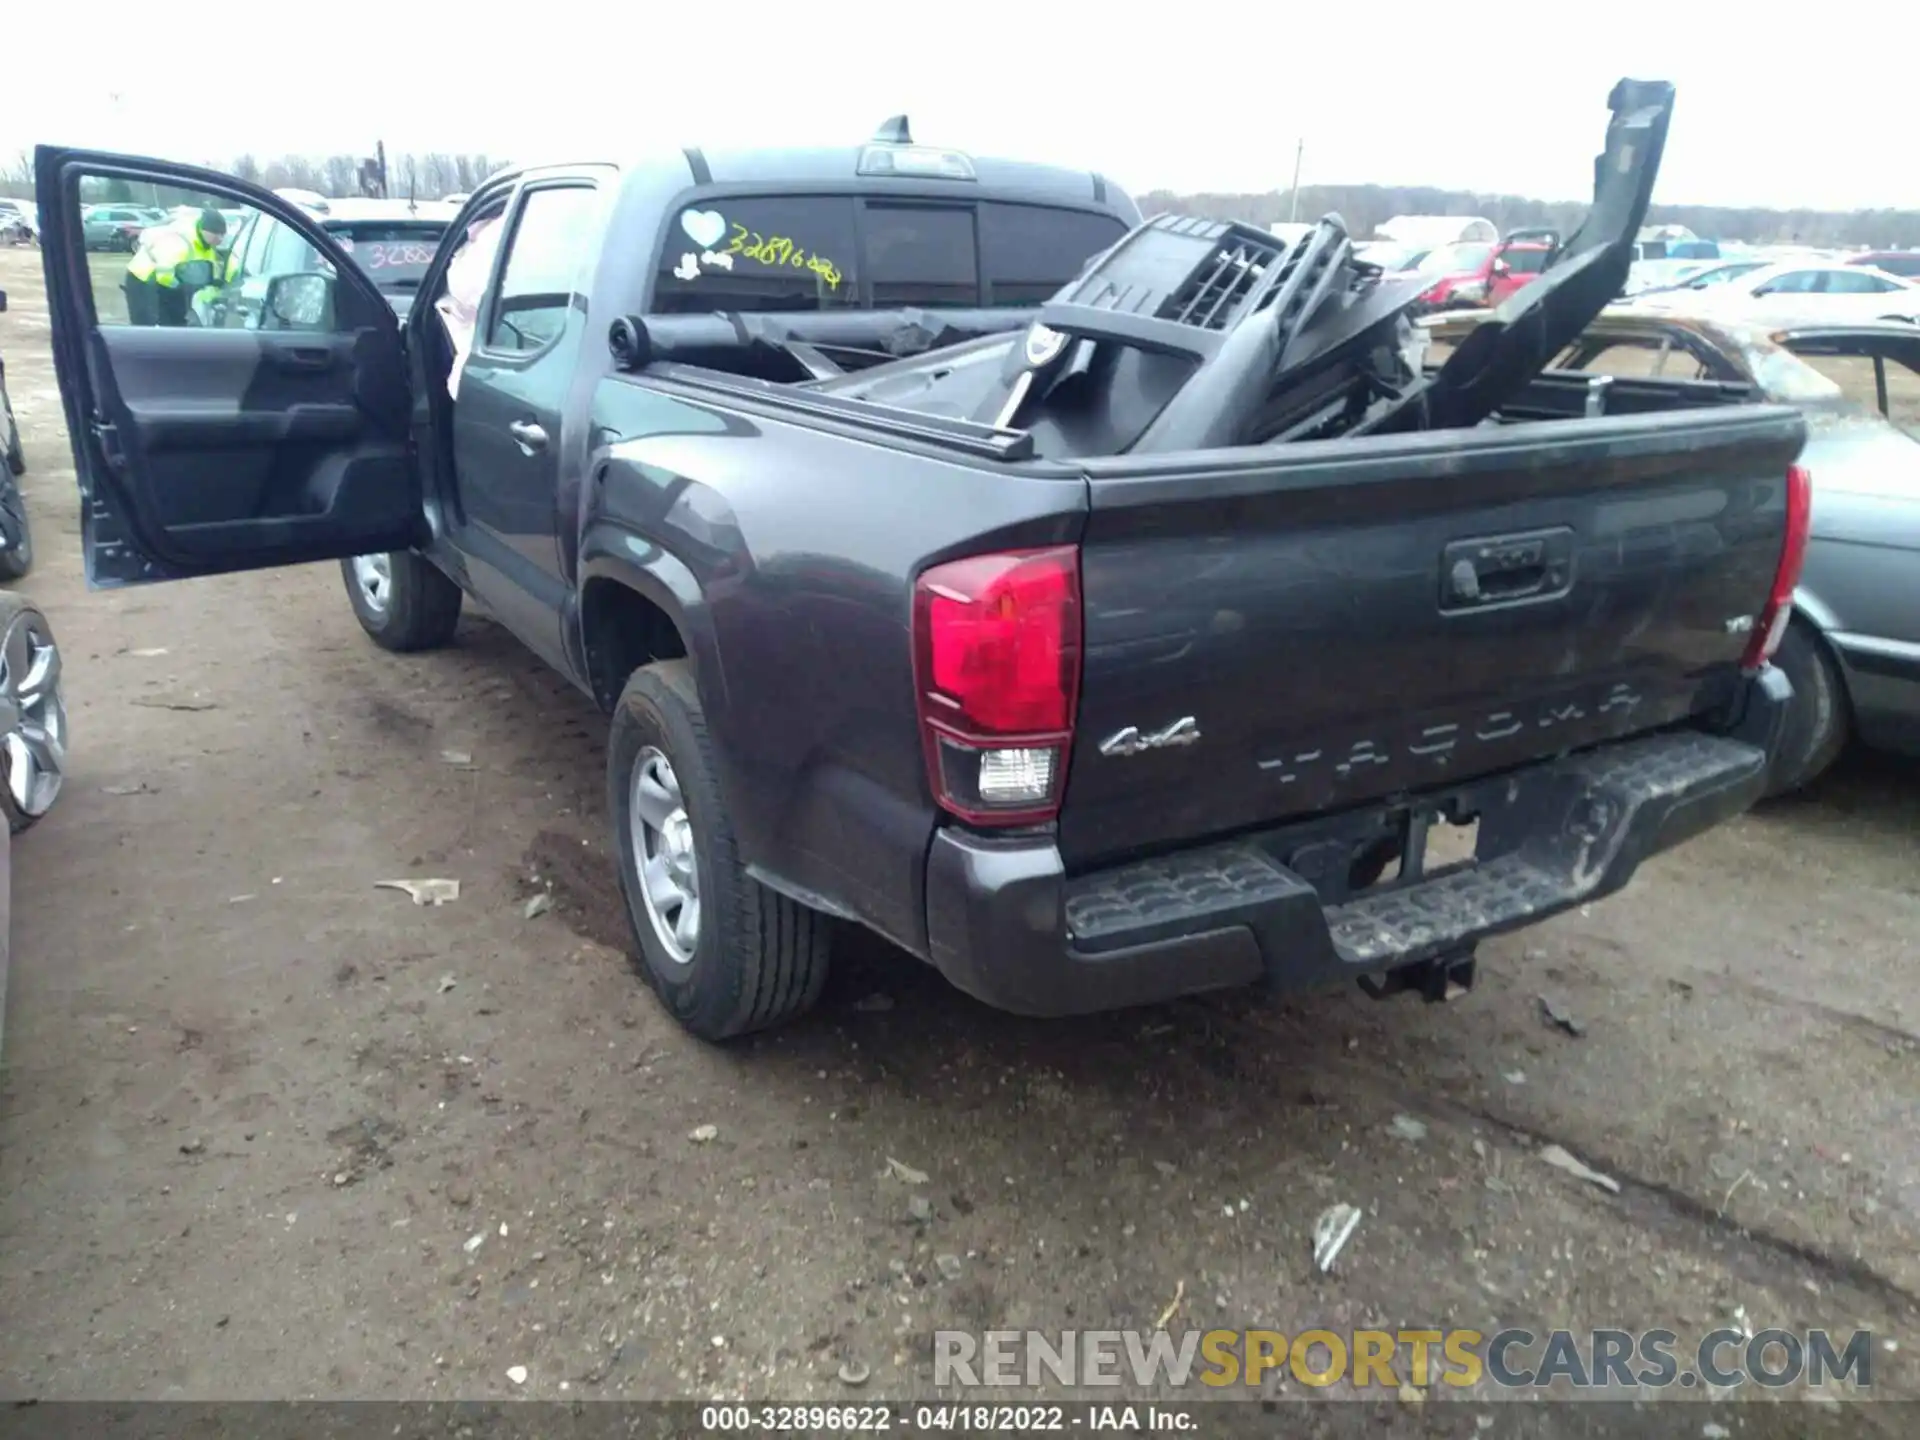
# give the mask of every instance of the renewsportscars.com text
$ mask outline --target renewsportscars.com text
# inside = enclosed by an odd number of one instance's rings
[[[1872,1385],[1873,1335],[1863,1332],[1717,1329],[1689,1343],[1670,1330],[1500,1331],[1437,1329],[1335,1331],[1311,1328],[1292,1335],[1270,1330],[1159,1331],[934,1332],[935,1385],[968,1388],[1075,1386],[1260,1387],[1283,1379],[1314,1388],[1347,1382],[1356,1388],[1442,1385],[1464,1389],[1488,1382],[1502,1390],[1563,1386],[1579,1390],[1823,1386],[1847,1384],[1864,1390]]]

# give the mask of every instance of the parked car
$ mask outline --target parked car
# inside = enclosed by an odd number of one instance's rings
[[[1698,264],[1701,268],[1677,270],[1661,283],[1645,283],[1637,286],[1632,271],[1624,294],[1635,299],[1645,295],[1664,295],[1674,291],[1701,290],[1724,284],[1767,267],[1774,262],[1763,259],[1743,259],[1715,262],[1686,262],[1688,267]],[[1646,274],[1637,263],[1634,268],[1645,280]]]
[[[0,198],[0,244],[11,246],[37,244],[38,224],[35,206],[29,202]]]
[[[1708,309],[1713,313],[1759,325],[1774,326],[1807,322],[1850,323],[1886,320],[1920,323],[1920,285],[1866,266],[1847,265],[1836,261],[1789,260],[1754,270],[1700,290],[1668,291],[1635,297],[1643,305],[1692,311]]]
[[[629,166],[571,165],[490,176],[429,270],[405,326],[317,218],[225,175],[135,157],[38,150],[56,363],[89,512],[89,578],[118,585],[341,557],[349,601],[369,637],[393,651],[448,644],[467,593],[607,711],[610,830],[642,972],[685,1027],[716,1040],[779,1022],[819,996],[835,919],[870,926],[986,1002],[1034,1015],[1100,1010],[1227,986],[1362,983],[1446,999],[1471,983],[1475,943],[1624,886],[1642,859],[1744,809],[1761,792],[1789,690],[1768,660],[1799,566],[1807,499],[1799,412],[1648,387],[1642,414],[1480,427],[1535,393],[1538,355],[1574,338],[1624,278],[1665,139],[1671,86],[1621,81],[1588,223],[1477,340],[1430,376],[1404,358],[1404,315],[1424,285],[1358,265],[1336,220],[1287,251],[1258,227],[1170,216],[1142,224],[1131,198],[1104,178],[912,144],[901,119],[868,145],[804,152],[661,151]],[[95,320],[68,207],[82,177],[106,169],[242,200],[295,228],[335,269],[273,277],[258,331],[138,329]],[[465,342],[437,306],[463,266],[485,276]],[[1456,822],[1478,836],[1473,858],[1442,863],[1428,836]]]
[[[22,578],[32,567],[33,551],[30,524],[18,481],[26,469],[24,449],[6,385],[4,357],[0,355],[0,581]],[[0,314],[7,310],[7,294],[0,290]]]
[[[1803,410],[1810,424],[1802,461],[1812,476],[1810,542],[1787,630],[1774,661],[1792,681],[1793,697],[1769,785],[1772,795],[1804,787],[1826,771],[1852,737],[1875,749],[1920,756],[1920,332],[1906,324],[1804,325],[1772,331],[1715,316],[1617,307],[1603,314],[1553,361],[1554,368],[1613,377],[1608,401],[1628,403],[1643,378],[1696,382],[1704,388],[1739,385]],[[1470,321],[1432,326],[1435,343],[1459,343]],[[1871,383],[1874,400],[1865,404],[1843,392],[1835,372],[1862,388]]]
[[[371,278],[400,315],[405,314],[447,228],[459,211],[439,202],[346,198],[330,200],[318,222]],[[268,282],[274,276],[324,270],[329,263],[298,232],[269,213],[245,210],[230,251],[237,265],[229,269],[229,294],[208,323],[257,327]]]
[[[1912,250],[1896,251],[1867,251],[1852,257],[1846,262],[1851,265],[1869,266],[1883,273],[1910,280],[1920,280],[1920,251]]]
[[[1555,253],[1559,238],[1550,231],[1518,231],[1498,242],[1465,242],[1444,246],[1430,252],[1417,265],[1418,272],[1434,277],[1434,283],[1420,296],[1419,307],[1426,311],[1441,311],[1464,307],[1495,306],[1543,272]]]
[[[103,203],[86,207],[83,213],[83,231],[87,250],[130,253],[137,247],[141,234],[147,229],[166,221],[166,212],[149,207]]]

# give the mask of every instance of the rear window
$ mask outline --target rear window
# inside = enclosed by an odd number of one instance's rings
[[[910,206],[870,204],[866,207],[863,257],[875,307],[977,307],[981,303],[974,206]]]
[[[446,225],[440,222],[399,220],[395,221],[341,221],[327,224],[328,231],[379,286],[417,288],[431,262]]]
[[[671,221],[655,279],[654,313],[810,311],[861,306],[865,291],[874,307],[966,308],[1039,304],[1077,276],[1089,258],[1124,237],[1126,226],[1113,216],[1009,202],[960,204],[831,196],[717,198],[684,210]]]
[[[657,274],[653,307],[655,313],[702,313],[720,310],[783,312],[857,307],[855,202],[849,197],[803,196],[717,198],[688,207],[670,220]]]
[[[1035,305],[1048,299],[1063,286],[1078,277],[1089,259],[1122,239],[1128,228],[1112,216],[1001,202],[988,202],[980,207],[979,230],[984,275],[989,290],[986,303],[996,306]]]

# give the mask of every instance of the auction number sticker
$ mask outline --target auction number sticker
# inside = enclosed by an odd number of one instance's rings
[[[808,1432],[913,1430],[935,1432],[985,1433],[1065,1431],[1070,1423],[1065,1406],[1056,1405],[931,1404],[898,1409],[888,1404],[849,1405],[740,1405],[705,1405],[701,1411],[701,1428],[709,1432]]]
[[[857,1405],[709,1405],[701,1409],[701,1426],[704,1431],[759,1432],[881,1431],[894,1429],[893,1407],[883,1404]]]

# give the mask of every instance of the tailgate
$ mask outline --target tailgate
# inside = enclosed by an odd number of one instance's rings
[[[1059,833],[1064,859],[1073,867],[1454,782],[1681,720],[1730,697],[1753,618],[1765,605],[1784,539],[1786,472],[1805,439],[1804,421],[1785,406],[1736,408],[1516,425],[1161,458],[1086,462],[1092,505],[1082,551],[1084,674]]]

